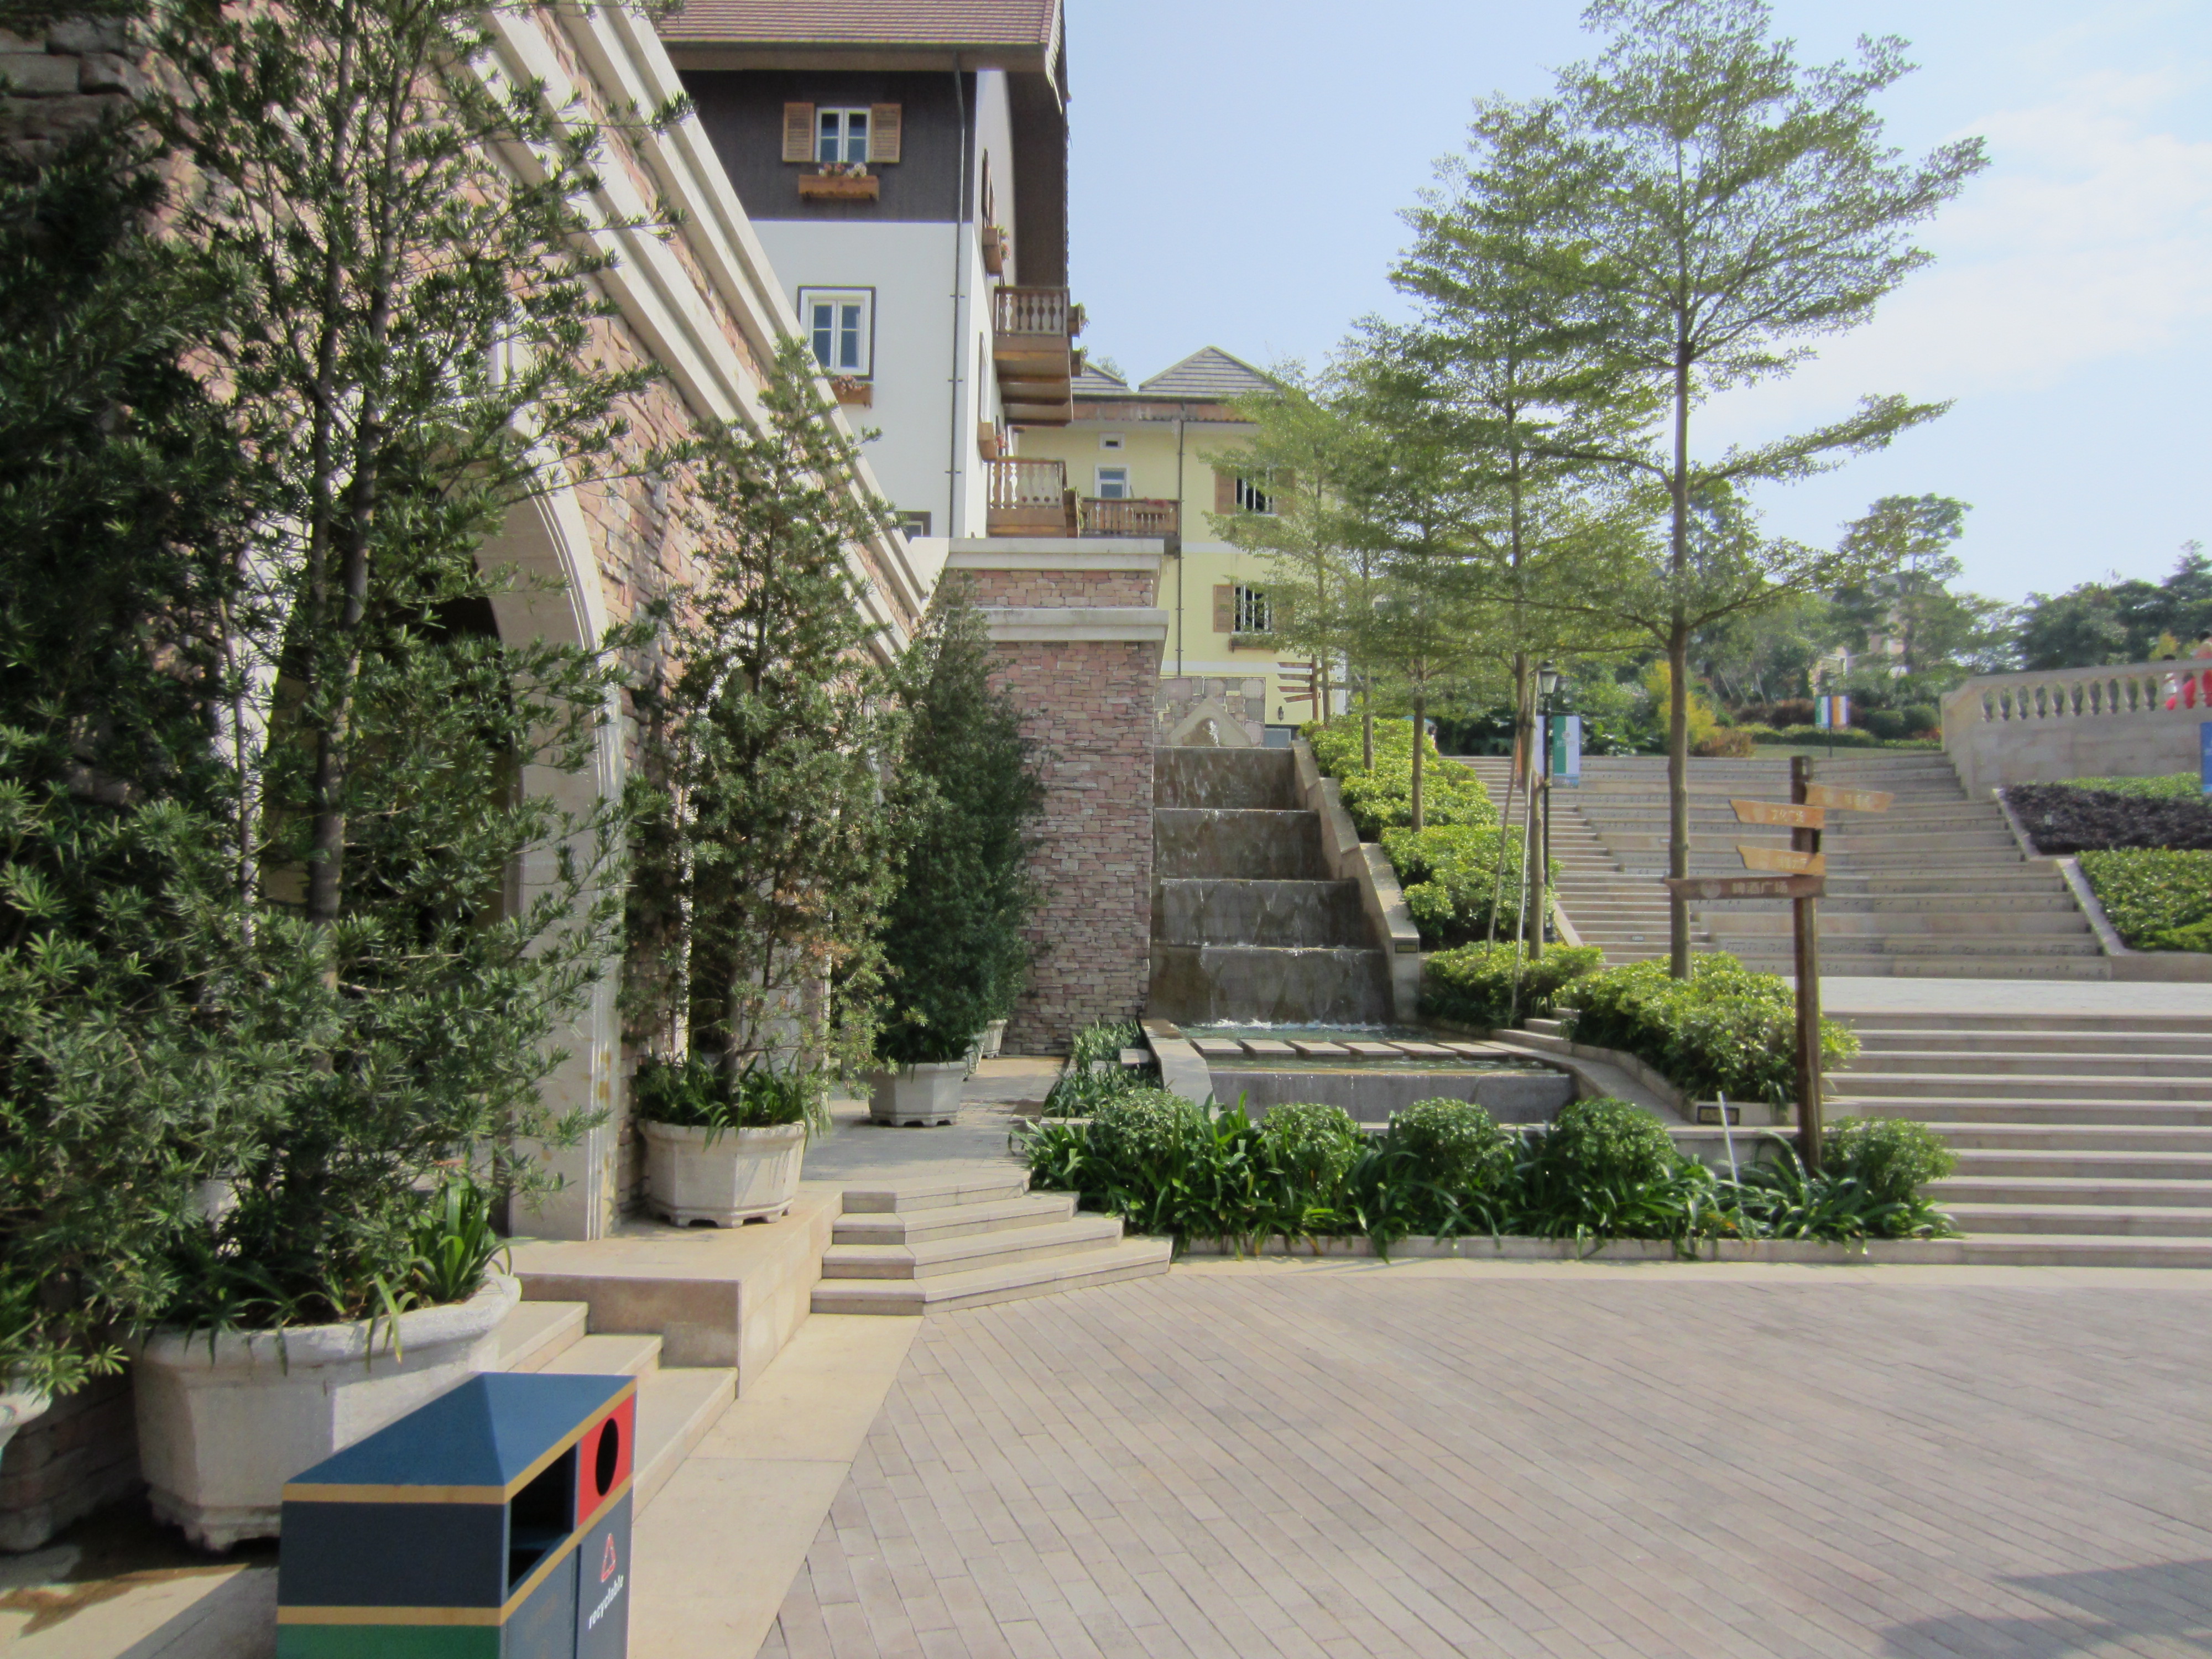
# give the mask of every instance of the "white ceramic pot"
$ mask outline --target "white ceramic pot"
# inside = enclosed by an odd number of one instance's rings
[[[872,1073],[871,1116],[875,1121],[902,1125],[948,1123],[952,1121],[959,1107],[961,1086],[968,1073],[969,1062],[964,1059],[947,1062],[925,1063]]]
[[[52,1403],[51,1397],[44,1393],[21,1388],[0,1393],[0,1454],[4,1454],[6,1447],[18,1430],[44,1413]]]
[[[469,1301],[406,1312],[397,1323],[368,1322],[213,1335],[161,1329],[146,1340],[135,1367],[134,1387],[141,1462],[155,1513],[204,1547],[222,1551],[245,1539],[277,1535],[283,1485],[295,1475],[453,1388],[472,1372],[497,1369],[497,1328],[520,1299],[518,1280],[495,1273]]]
[[[999,1058],[1008,1021],[1004,1018],[989,1023],[985,1028],[980,1042],[979,1053],[981,1059]]]
[[[788,1210],[800,1178],[808,1130],[804,1123],[721,1131],[641,1120],[647,1146],[647,1189],[652,1208],[679,1225],[700,1220],[733,1226],[750,1219],[780,1216]]]

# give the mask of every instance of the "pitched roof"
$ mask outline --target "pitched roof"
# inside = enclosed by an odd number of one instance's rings
[[[1261,371],[1217,348],[1207,346],[1141,383],[1137,390],[1145,396],[1157,398],[1229,399],[1273,387],[1274,383]]]
[[[663,39],[670,41],[851,47],[1050,47],[1055,33],[1059,0],[692,0],[684,9],[659,21],[656,27]]]
[[[1073,393],[1076,398],[1127,394],[1129,388],[1125,380],[1095,364],[1086,362],[1082,372],[1073,381]]]

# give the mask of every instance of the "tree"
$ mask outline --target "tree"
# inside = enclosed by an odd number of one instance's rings
[[[993,650],[982,617],[963,580],[941,585],[927,623],[900,664],[896,684],[908,724],[895,786],[902,866],[882,926],[887,1014],[878,1039],[878,1054],[894,1066],[958,1060],[989,1022],[1006,1016],[1021,988],[1030,957],[1024,930],[1041,898],[1028,864],[1045,797],[1032,745],[1021,731],[1021,711],[1009,691],[992,681]]]
[[[2033,670],[2100,665],[2148,660],[2161,653],[2185,652],[2212,632],[2212,562],[2205,560],[2199,543],[2185,542],[2173,573],[2161,584],[2110,576],[2106,581],[2086,583],[2059,595],[2031,593],[2019,613],[2019,647],[2022,666]]]
[[[620,912],[616,805],[569,813],[520,781],[590,766],[615,708],[620,640],[573,648],[497,636],[493,603],[511,579],[477,562],[483,539],[532,495],[610,472],[627,402],[651,374],[607,362],[593,131],[493,67],[494,20],[458,0],[319,0],[259,10],[186,0],[164,14],[154,48],[167,67],[146,112],[180,161],[173,228],[234,276],[234,313],[202,346],[252,474],[254,536],[242,561],[253,606],[223,619],[227,705],[219,735],[233,757],[234,881],[255,935],[297,920],[315,991],[284,984],[239,1017],[285,1029],[306,1064],[268,1133],[233,1173],[237,1206],[200,1238],[182,1317],[270,1322],[356,1316],[409,1284],[420,1184],[441,1166],[489,1164],[511,1189],[540,1183],[517,1142],[580,1134],[590,1113],[550,1114],[537,1087],[562,1057],[551,1041],[603,971]]]
[[[879,978],[876,927],[890,884],[894,847],[878,780],[897,745],[888,684],[868,655],[879,631],[863,618],[847,550],[879,528],[885,515],[854,491],[855,453],[817,404],[812,359],[793,342],[763,394],[764,428],[716,428],[682,471],[700,576],[660,607],[667,669],[638,694],[646,731],[629,916],[632,961],[624,991],[644,1043],[672,1064],[710,1054],[725,1060],[731,1078],[758,1061],[790,1072],[864,1066],[873,1048],[872,996]]]
[[[1646,628],[1662,621],[1672,690],[1669,712],[1669,872],[1687,874],[1687,651],[1699,623],[1695,524],[1698,515],[1749,483],[1796,479],[1879,446],[1946,407],[1892,397],[1868,398],[1854,415],[1811,430],[1699,459],[1692,442],[1693,412],[1711,393],[1784,375],[1812,351],[1808,341],[1865,323],[1881,300],[1929,259],[1907,237],[1985,164],[1979,140],[1960,141],[1907,163],[1885,145],[1871,100],[1908,71],[1899,40],[1863,40],[1856,61],[1802,70],[1788,42],[1772,39],[1764,0],[1598,0],[1584,21],[1614,35],[1598,59],[1562,70],[1555,96],[1525,118],[1529,141],[1498,162],[1552,180],[1558,198],[1531,268],[1557,288],[1566,312],[1592,322],[1613,366],[1613,396],[1662,401],[1665,415],[1632,445],[1594,445],[1588,453],[1639,479],[1665,532],[1626,617]],[[1762,584],[1778,594],[1802,586],[1813,568],[1794,547],[1729,538],[1741,599],[1706,619],[1751,605]],[[1687,903],[1671,901],[1671,968],[1678,978],[1690,971]]]

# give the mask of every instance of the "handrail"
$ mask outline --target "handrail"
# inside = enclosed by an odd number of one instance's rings
[[[1066,498],[1066,463],[1058,459],[1014,457],[988,461],[988,506],[992,508],[1045,507],[1059,512]]]
[[[994,331],[998,334],[1047,336],[1065,339],[1070,337],[1069,289],[1063,288],[1000,286],[993,295]]]
[[[2021,672],[1970,678],[1943,698],[1942,711],[1946,726],[2126,716],[2212,706],[2212,659],[2188,659],[2138,664]]]
[[[1080,503],[1080,534],[1094,537],[1154,538],[1172,536],[1179,532],[1178,504],[1170,499],[1126,498],[1085,498]]]

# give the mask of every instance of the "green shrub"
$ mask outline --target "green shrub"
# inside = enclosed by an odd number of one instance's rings
[[[1392,1116],[1386,1139],[1388,1146],[1405,1152],[1416,1178],[1458,1191],[1505,1192],[1512,1183],[1519,1152],[1518,1137],[1498,1124],[1486,1108],[1474,1103],[1448,1098],[1434,1098],[1416,1103]]]
[[[1425,945],[1432,948],[1458,945],[1492,933],[1493,901],[1497,912],[1496,932],[1510,938],[1518,933],[1522,877],[1521,838],[1492,824],[1428,824],[1418,833],[1405,826],[1383,830],[1381,842],[1402,885],[1405,899]]]
[[[664,1123],[720,1131],[805,1123],[812,1135],[830,1133],[826,1076],[820,1072],[776,1068],[760,1060],[733,1075],[720,1056],[696,1051],[679,1065],[649,1058],[639,1065],[632,1092],[641,1117]]]
[[[1121,1049],[1142,1046],[1145,1040],[1141,1024],[1135,1020],[1096,1022],[1076,1033],[1070,1043],[1070,1063],[1079,1070],[1099,1060],[1117,1061]]]
[[[1822,1143],[1823,1171],[1835,1176],[1855,1178],[1878,1203],[1910,1202],[1923,1185],[1950,1176],[1958,1166],[1958,1158],[1941,1136],[1923,1123],[1910,1119],[1844,1117],[1826,1129]]]
[[[2200,850],[2120,849],[2081,853],[2080,866],[2099,902],[2124,943],[2136,950],[2212,951],[2212,852]]]
[[[1340,1107],[1322,1103],[1303,1103],[1281,1104],[1268,1110],[1260,1127],[1263,1148],[1273,1166],[1297,1192],[1334,1201],[1346,1176],[1364,1149],[1365,1137],[1355,1121]]]
[[[1363,839],[1376,841],[1390,828],[1411,825],[1412,729],[1409,721],[1377,720],[1374,732],[1375,767],[1370,770],[1363,764],[1360,726],[1357,720],[1340,720],[1325,726],[1316,722],[1304,728],[1322,772],[1339,781],[1343,801]],[[1495,825],[1499,815],[1471,769],[1439,756],[1431,739],[1425,738],[1423,769],[1425,825]]]
[[[1518,1228],[1537,1237],[1688,1238],[1711,1232],[1734,1231],[1724,1214],[1719,1185],[1702,1166],[1676,1152],[1666,1127],[1649,1111],[1618,1099],[1599,1098],[1570,1102],[1549,1129],[1535,1138],[1519,1170]]]
[[[1936,739],[1891,739],[1879,737],[1871,732],[1852,727],[1826,728],[1813,726],[1800,726],[1779,729],[1768,733],[1752,728],[1758,741],[1791,746],[1911,750],[1940,750],[1942,743]]]
[[[1716,953],[1695,958],[1690,981],[1674,981],[1661,961],[1626,964],[1578,978],[1559,994],[1559,1005],[1574,1008],[1572,1032],[1577,1041],[1634,1054],[1693,1098],[1729,1097],[1786,1103],[1795,1094],[1795,991],[1779,976],[1750,972],[1732,955]],[[1857,1054],[1856,1038],[1836,1021],[1822,1020],[1821,1039],[1824,1069],[1838,1069]]]
[[[1526,961],[1516,943],[1470,944],[1428,957],[1423,967],[1420,1012],[1425,1017],[1483,1030],[1507,1027],[1516,1019],[1550,1015],[1566,987],[1601,968],[1602,953],[1596,946],[1550,947],[1534,961]]]
[[[2199,773],[2191,772],[2148,777],[2087,777],[2063,781],[2067,787],[2157,799],[2199,801],[2204,799]]]

